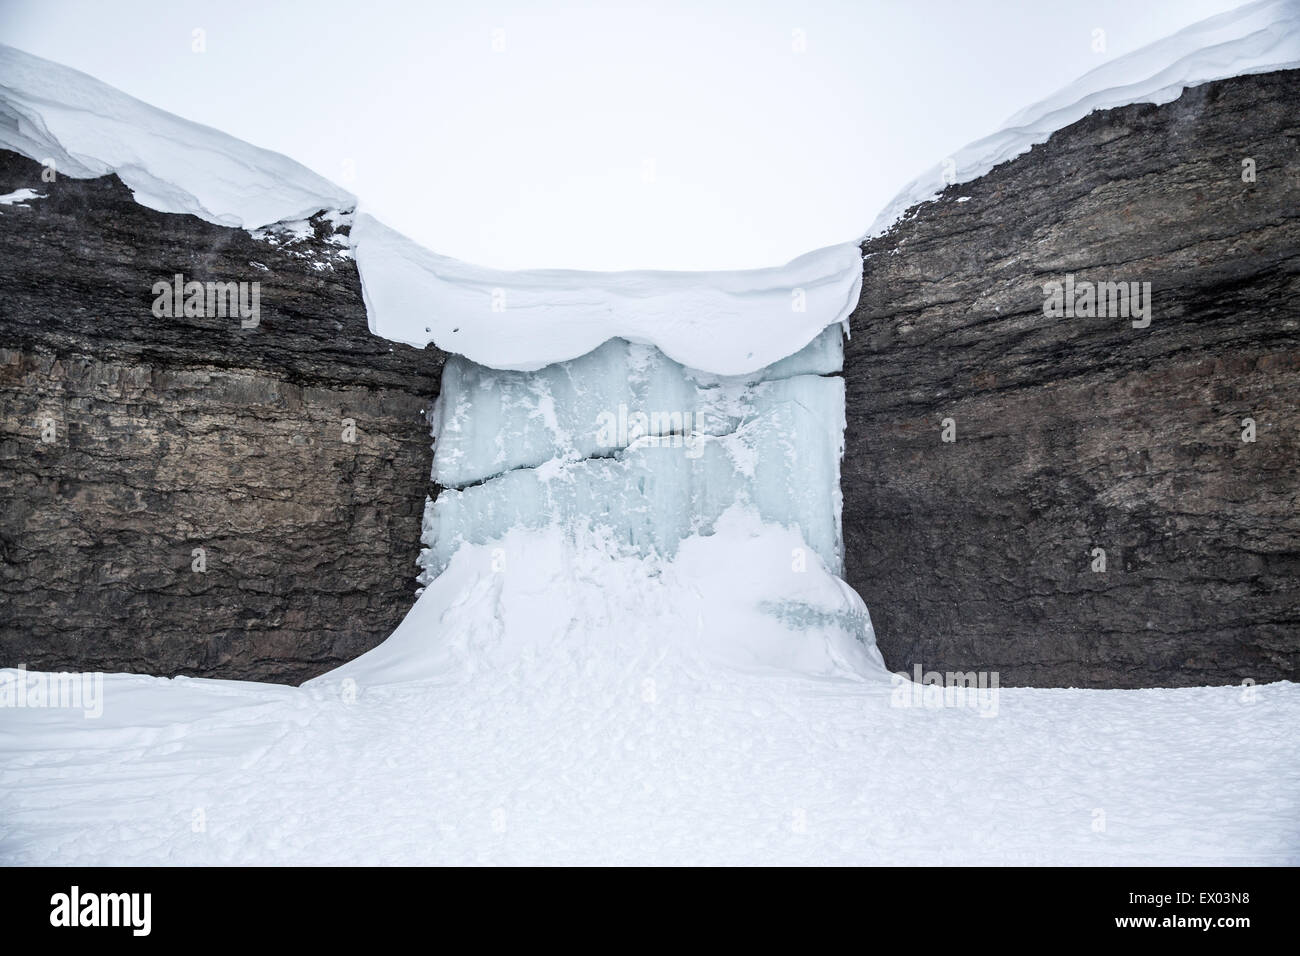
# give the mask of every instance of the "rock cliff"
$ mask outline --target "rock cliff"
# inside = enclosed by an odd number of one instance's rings
[[[871,609],[882,653],[893,670],[999,670],[1003,684],[1127,687],[1297,679],[1300,663],[1300,71],[1282,71],[1205,84],[1162,106],[1140,105],[1093,113],[1029,152],[908,212],[888,233],[864,243],[864,287],[846,351],[847,447],[842,476],[847,576]],[[1103,308],[1087,308],[1082,284],[1105,282],[1150,294],[1150,316],[1124,315],[1118,287],[1105,290]],[[1068,281],[1075,289],[1073,317],[1051,308]]]
[[[1003,685],[1153,686],[1296,679],[1300,662],[1300,75],[1292,70],[1206,84],[1163,106],[1140,105],[1091,114],[1027,153],[912,210],[886,234],[864,243],[864,285],[846,352],[847,429],[842,479],[847,576],[870,607],[884,658],[895,670],[998,670]],[[36,196],[0,208],[0,667],[105,669],[300,682],[382,641],[410,606],[431,457],[426,411],[437,394],[443,353],[389,343],[369,334],[356,268],[339,239],[347,220],[328,215],[256,235],[139,207],[117,177],[43,182],[40,165],[0,153],[0,194],[29,188]],[[255,323],[158,293],[179,274],[183,282],[258,284],[259,310]]]
[[[346,221],[323,215],[293,228],[257,234],[143,208],[117,178],[42,181],[42,167],[13,153],[0,153],[0,194],[29,188],[41,197],[0,207],[0,500],[0,664],[299,682],[353,657],[384,639],[413,603],[422,509],[430,487],[431,448],[425,413],[438,391],[443,354],[387,342],[369,334],[356,267],[338,237]],[[245,283],[259,292],[257,321],[205,307],[192,316],[159,304],[155,285],[179,274],[188,282]]]

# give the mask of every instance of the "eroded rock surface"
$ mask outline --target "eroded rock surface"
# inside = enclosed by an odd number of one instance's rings
[[[847,349],[847,446],[842,479],[848,578],[870,607],[882,652],[893,670],[999,670],[1003,684],[1137,687],[1297,679],[1300,659],[1300,71],[1285,71],[1206,84],[1163,106],[1140,105],[1092,114],[1029,152],[913,211],[887,234],[865,243],[864,286]],[[1078,280],[1151,283],[1152,314],[1146,329],[1123,317],[1048,317],[1043,285],[1069,276]],[[943,420],[951,418],[957,441],[943,442]],[[1247,417],[1255,421],[1256,441],[1242,441]],[[1098,547],[1105,551],[1105,571],[1094,571]]]
[[[43,197],[0,207],[0,557],[0,665],[257,679],[298,683],[353,657],[386,638],[413,602],[422,510],[429,485],[431,450],[426,413],[437,392],[444,355],[384,341],[369,333],[357,271],[330,219],[321,216],[300,229],[258,236],[140,207],[117,178],[42,182],[40,166],[11,152],[0,153],[0,195],[28,187]],[[153,284],[179,273],[188,281],[260,282],[259,323],[250,329],[235,317],[156,317]]]

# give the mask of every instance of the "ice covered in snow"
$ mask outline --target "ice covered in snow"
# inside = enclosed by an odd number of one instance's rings
[[[81,72],[0,44],[0,146],[43,163],[52,160],[57,174],[77,178],[97,177],[115,171],[141,205],[164,212],[192,214],[219,225],[252,228],[281,221],[307,218],[320,210],[353,208],[357,202],[351,194],[285,156],[249,144],[217,130],[181,118],[136,99]]]
[[[531,370],[586,354],[613,337],[655,346],[684,366],[723,375],[752,373],[800,350],[829,325],[844,322],[856,306],[861,286],[861,253],[855,242],[813,251],[781,267],[733,272],[590,272],[563,270],[496,271],[437,255],[364,214],[359,215],[351,232],[372,332],[384,337],[422,347],[429,343],[495,369]]]
[[[444,489],[425,510],[422,582],[442,571],[461,543],[488,543],[514,527],[537,529],[549,526],[604,529],[634,553],[672,556],[682,538],[711,530],[717,519],[734,504],[746,505],[764,520],[800,530],[807,545],[833,573],[841,569],[839,465],[843,447],[844,391],[838,372],[842,364],[842,331],[836,324],[795,355],[751,374],[726,377],[686,369],[653,347],[614,339],[584,357],[531,372],[493,370],[454,356],[447,362],[434,418],[434,481]]]
[[[1163,104],[1178,98],[1185,88],[1229,77],[1300,67],[1300,3],[1295,0],[1259,0],[1191,25],[1178,32],[1131,53],[1106,62],[1048,98],[1023,109],[1008,120],[1001,129],[965,147],[913,180],[879,213],[867,236],[881,235],[912,206],[932,199],[948,185],[973,181],[999,165],[1048,140],[1051,134],[1096,111],[1139,103]]]
[[[801,532],[799,552],[790,552],[788,560],[817,560],[804,552],[809,547],[833,573],[842,570],[839,522],[838,468],[843,426],[843,385],[839,378],[803,377],[770,383],[764,397],[771,403],[733,434],[720,437],[700,435],[687,445],[651,445],[643,438],[615,457],[551,462],[540,467],[519,469],[462,490],[444,489],[425,510],[422,561],[426,575],[439,573],[462,543],[487,543],[516,527],[538,529],[554,525],[567,529],[606,530],[632,553],[674,556],[679,542],[690,535],[711,532],[717,519],[734,504],[745,504],[763,518]]]
[[[575,459],[607,454],[625,447],[640,434],[660,434],[667,428],[718,435],[734,431],[741,422],[754,416],[764,383],[804,375],[838,374],[843,364],[842,328],[832,325],[796,354],[746,375],[720,376],[682,367],[654,347],[613,339],[583,357],[530,372],[491,369],[455,355],[446,361],[440,397],[432,418],[434,445],[433,479],[440,485],[458,487],[520,467],[539,465],[554,458]]]

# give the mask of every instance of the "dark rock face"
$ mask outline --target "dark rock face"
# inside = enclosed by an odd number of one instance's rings
[[[1030,152],[914,211],[886,235],[865,243],[864,287],[845,361],[848,433],[842,476],[847,576],[871,608],[881,649],[894,670],[998,670],[1004,685],[1152,686],[1297,679],[1300,663],[1300,71],[1208,83],[1161,107],[1140,105],[1091,115]],[[323,216],[306,235],[261,237],[139,207],[116,177],[43,183],[36,163],[0,151],[0,194],[28,186],[44,196],[0,212],[0,665],[301,681],[355,656],[385,638],[410,606],[431,454],[425,411],[438,392],[443,354],[389,343],[369,334],[356,269]],[[184,280],[260,283],[260,322],[244,329],[237,316],[155,316],[155,282]],[[1086,282],[1151,283],[1151,324],[1114,314],[1045,315],[1045,285]]]
[[[1300,70],[1204,84],[1165,106],[1140,105],[1093,114],[974,182],[948,188],[938,201],[917,207],[888,234],[865,243],[864,287],[846,357],[848,434],[842,480],[848,577],[870,607],[882,652],[893,670],[999,670],[1003,685],[1172,686],[1300,678]],[[1079,281],[1150,282],[1153,303],[1149,328],[1122,316],[1045,316],[1045,284]],[[942,420],[953,419],[956,442],[943,442]],[[1253,160],[1256,182],[1243,182],[1243,160]],[[1256,441],[1243,441],[1247,417],[1255,421]]]
[[[315,218],[310,236],[266,238],[140,207],[117,177],[42,183],[39,165],[0,151],[0,194],[28,187],[47,197],[0,208],[0,608],[0,666],[121,671],[300,682],[357,655],[385,638],[413,603],[422,507],[430,487],[431,446],[425,414],[437,391],[444,355],[387,342],[369,334],[357,271],[324,217]],[[243,329],[240,317],[155,317],[153,285],[178,273],[187,281],[260,282],[260,323]]]

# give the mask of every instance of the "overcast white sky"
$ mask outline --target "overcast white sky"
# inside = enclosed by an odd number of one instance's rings
[[[364,209],[437,252],[497,267],[720,269],[777,265],[809,250],[862,235],[883,205],[913,176],[1098,64],[1238,4],[1237,0],[897,0],[581,3],[220,0],[0,0],[0,41],[72,66],[157,106],[290,156],[357,193]],[[1096,28],[1105,30],[1106,53],[1092,50]],[[206,52],[194,52],[194,29],[203,29]]]

